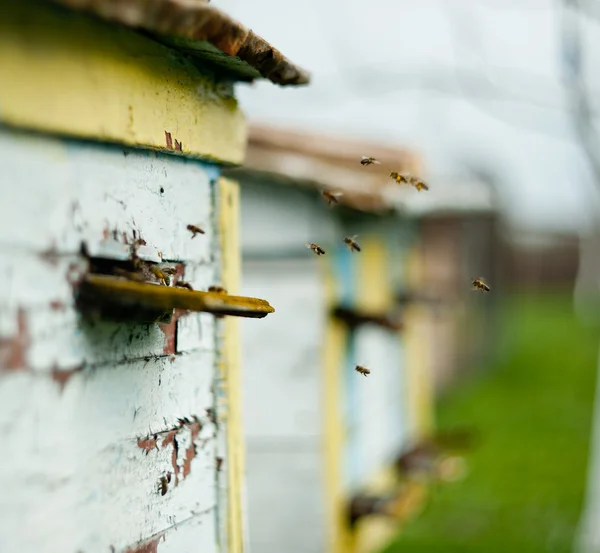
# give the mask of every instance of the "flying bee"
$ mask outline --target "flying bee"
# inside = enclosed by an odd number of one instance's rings
[[[409,181],[407,177],[395,171],[391,171],[393,172],[390,172],[390,178],[391,178],[400,184],[403,183],[408,183]]]
[[[328,204],[329,208],[330,207],[334,204],[338,204],[339,203],[339,199],[338,198],[344,194],[341,192],[332,192],[327,190],[323,190],[321,193],[323,197],[327,200]]]
[[[490,287],[485,283],[482,277],[475,279],[472,282],[473,289],[481,291],[482,293],[490,291]]]
[[[366,166],[374,164],[380,164],[380,161],[373,157],[362,156],[361,162],[360,160],[361,165]]]
[[[306,247],[310,249],[317,255],[323,255],[325,254],[325,250],[315,243],[305,243]]]
[[[370,370],[360,365],[356,365],[355,370],[359,373],[365,376],[365,377],[369,375],[371,372]]]
[[[175,286],[178,287],[186,288],[193,291],[193,287],[188,282],[182,281],[180,281],[175,283]]]
[[[166,495],[171,478],[170,472],[169,474],[168,472],[166,476],[162,476],[159,481],[158,490],[162,496]]]
[[[358,235],[355,235],[351,237],[345,237],[344,240],[345,244],[347,244],[350,250],[351,251],[361,252],[361,248],[355,240],[356,239]]]
[[[198,234],[205,234],[204,230],[198,226],[190,224],[188,224],[186,228],[192,233],[192,240]]]
[[[208,292],[220,293],[221,294],[227,294],[227,290],[223,287],[219,285],[213,285],[208,288]]]
[[[425,190],[429,190],[429,186],[421,180],[416,178],[409,178],[409,183],[417,189],[417,191]]]

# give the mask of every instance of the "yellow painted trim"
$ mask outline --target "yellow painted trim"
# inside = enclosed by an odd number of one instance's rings
[[[404,319],[405,325],[404,338],[406,346],[406,354],[407,380],[406,384],[408,409],[411,432],[415,437],[425,435],[431,432],[434,426],[434,390],[431,372],[431,365],[428,353],[428,340],[426,324],[427,311],[424,306],[415,304],[408,307],[405,312]],[[418,246],[415,246],[407,257],[407,282],[413,287],[422,281],[423,264]]]
[[[360,243],[362,250],[357,256],[357,287],[359,291],[356,295],[357,308],[368,312],[379,313],[385,313],[390,309],[393,293],[391,286],[388,262],[389,257],[385,241],[379,236],[365,236],[360,238]]]
[[[47,2],[0,0],[0,121],[9,125],[80,138],[120,143],[127,145],[166,149],[165,130],[183,145],[183,154],[239,164],[243,161],[247,138],[244,118],[229,87],[216,84],[185,56],[134,31],[54,6]]]
[[[227,403],[228,496],[227,531],[228,553],[242,553],[244,549],[244,506],[243,499],[244,489],[245,455],[242,416],[241,349],[240,338],[239,319],[232,317],[226,317],[223,322],[224,331],[223,342],[224,363],[221,364],[224,371],[223,379],[226,383]],[[221,177],[218,182],[219,190],[219,224],[222,253],[222,270],[221,277],[223,285],[231,295],[239,293],[241,274],[241,252],[239,240],[240,202],[240,191],[237,183]]]
[[[344,426],[341,416],[342,408],[342,375],[347,339],[347,330],[343,322],[328,316],[325,329],[323,355],[324,391],[323,395],[324,429],[325,493],[327,541],[325,552],[330,553],[348,553],[351,549],[351,538],[347,523],[346,497],[343,490],[342,481]],[[325,271],[324,278],[326,307],[330,308],[336,300],[335,287],[335,280],[333,276],[333,267],[329,266]]]

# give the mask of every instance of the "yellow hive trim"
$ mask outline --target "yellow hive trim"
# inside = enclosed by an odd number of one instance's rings
[[[0,121],[9,125],[73,137],[160,149],[194,157],[202,157],[236,165],[243,161],[246,144],[246,128],[243,115],[239,109],[230,84],[216,83],[200,71],[189,58],[128,28],[112,25],[87,15],[67,11],[51,4],[0,0]],[[171,133],[170,148],[166,133]]]
[[[245,526],[244,521],[245,457],[242,408],[241,355],[241,345],[239,321],[231,318],[224,321],[222,351],[224,363],[220,368],[224,384],[220,388],[226,392],[228,418],[227,416],[228,483],[227,540],[229,553],[243,553],[244,549]],[[235,182],[221,177],[218,182],[219,218],[219,233],[222,256],[222,268],[221,275],[224,286],[230,291],[239,294],[241,274],[241,250],[239,242],[240,202],[240,194],[239,185]]]

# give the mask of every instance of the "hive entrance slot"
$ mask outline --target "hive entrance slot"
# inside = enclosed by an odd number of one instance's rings
[[[137,260],[113,260],[102,258],[90,258],[90,270],[81,283],[77,293],[78,304],[83,312],[105,319],[145,323],[160,322],[170,322],[175,309],[196,312],[207,312],[217,315],[225,315],[254,318],[262,318],[275,311],[266,300],[255,298],[230,295],[223,291],[204,292],[170,285],[171,277],[164,273],[166,265]]]

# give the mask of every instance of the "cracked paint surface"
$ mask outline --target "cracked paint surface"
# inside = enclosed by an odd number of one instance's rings
[[[205,289],[217,279],[219,254],[212,220],[215,166],[180,157],[22,134],[0,129],[0,162],[12,181],[11,193],[0,206],[0,271],[3,275],[0,307],[0,438],[11,455],[0,457],[0,472],[20,475],[6,483],[0,498],[0,547],[3,553],[82,551],[112,551],[116,553],[179,553],[193,546],[208,553],[216,552],[218,495],[216,473],[218,427],[212,415],[217,348],[214,316],[178,312],[169,325],[118,323],[84,319],[77,310],[73,294],[88,267],[80,248],[118,258],[129,253],[122,242],[143,237],[141,256],[174,264],[195,289]],[[192,241],[186,227],[191,220],[203,225],[207,234]],[[166,494],[157,493],[157,481],[171,472]],[[25,530],[35,524],[35,532]]]

